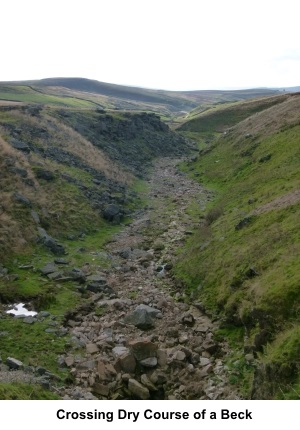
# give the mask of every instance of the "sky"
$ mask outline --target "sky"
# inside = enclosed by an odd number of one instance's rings
[[[0,81],[41,79],[51,77],[82,77],[111,83],[157,89],[180,90],[229,89],[264,87],[287,87],[300,85],[299,0],[108,0],[2,0],[0,8],[1,17],[0,34]]]

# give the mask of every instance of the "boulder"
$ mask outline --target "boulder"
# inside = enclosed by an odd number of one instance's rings
[[[157,357],[157,352],[158,348],[157,344],[155,344],[148,339],[137,339],[139,340],[134,340],[129,342],[128,345],[130,350],[136,359],[137,361],[141,361],[151,357]]]
[[[53,254],[58,255],[63,255],[65,254],[65,250],[63,246],[64,245],[59,244],[56,240],[49,235],[47,233],[43,228],[39,227],[38,226],[39,239]]]
[[[123,319],[126,324],[131,324],[138,328],[142,330],[146,330],[150,329],[154,327],[154,323],[153,318],[145,309],[137,309]]]
[[[121,208],[118,205],[114,204],[110,204],[104,209],[103,214],[104,219],[115,224],[119,224],[120,223],[124,213],[123,212]]]
[[[73,268],[75,269],[64,271],[64,276],[72,278],[72,280],[81,283],[85,283],[86,279],[86,276],[82,270],[77,268]]]
[[[8,357],[6,361],[7,366],[11,369],[21,369],[23,367],[23,363],[20,361],[14,358],[10,357]]]
[[[53,263],[48,263],[40,269],[40,271],[43,275],[47,275],[53,273],[57,271],[57,268],[55,264]]]
[[[139,305],[138,305],[132,313],[128,315],[124,318],[124,322],[128,324],[131,324],[143,330],[146,330],[151,328],[154,327],[154,320],[155,318],[159,318],[161,316],[161,312],[157,309],[143,304]]]

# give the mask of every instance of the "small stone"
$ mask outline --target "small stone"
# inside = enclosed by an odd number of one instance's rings
[[[209,359],[205,357],[200,357],[200,366],[207,366],[208,364],[212,364],[211,363],[210,359]]]
[[[137,361],[140,361],[150,357],[156,357],[157,355],[157,349],[158,349],[157,345],[152,342],[148,339],[137,339],[139,340],[130,341],[128,345],[130,349],[135,357]]]
[[[74,358],[74,356],[69,356],[65,357],[64,361],[67,367],[72,367],[75,361]]]
[[[184,344],[188,342],[189,338],[188,335],[184,334],[185,335],[181,335],[178,340],[180,344]]]
[[[25,317],[23,320],[24,323],[28,324],[32,324],[36,322],[37,320],[37,319],[31,316],[27,316],[29,317]]]
[[[128,384],[128,390],[136,397],[142,400],[146,400],[150,398],[150,394],[148,388],[147,388],[140,383],[134,379],[129,379]]]
[[[206,333],[208,331],[209,327],[205,324],[200,324],[196,326],[192,329],[197,333]]]
[[[186,354],[182,351],[176,351],[176,352],[173,357],[176,360],[180,361],[184,361],[186,357]]]
[[[248,363],[252,363],[255,359],[253,354],[250,353],[245,355],[245,359]]]
[[[146,387],[150,390],[148,391],[155,391],[153,392],[157,391],[157,388],[155,386],[150,380],[146,374],[142,374],[141,377],[141,383]]]
[[[135,372],[136,366],[136,361],[132,353],[125,353],[119,358],[118,363],[119,365],[120,363],[121,368],[124,372],[133,374]]]
[[[101,396],[108,397],[109,395],[109,387],[105,385],[98,383],[96,383],[92,388],[93,393],[97,394]]]
[[[129,352],[128,348],[127,348],[123,346],[117,346],[112,349],[112,354],[113,354],[115,358],[119,358],[120,357],[124,354]]]
[[[201,377],[205,377],[209,375],[209,374],[213,372],[213,365],[211,364],[209,364],[207,365],[201,369],[200,374]]]
[[[168,306],[168,302],[164,299],[160,299],[157,303],[156,305],[158,309],[160,309],[167,308]]]
[[[62,258],[58,258],[53,261],[57,264],[64,265],[68,265],[69,263],[68,261]]]
[[[46,311],[42,311],[38,313],[38,317],[40,317],[44,318],[50,316],[50,313]]]
[[[86,349],[87,353],[92,354],[97,353],[99,350],[98,346],[96,344],[90,343],[86,345]]]
[[[79,370],[93,370],[96,366],[96,362],[93,360],[87,360],[89,361],[85,361],[78,363],[77,368]]]
[[[107,370],[105,363],[104,363],[101,361],[99,361],[97,367],[97,373],[100,381],[111,381],[111,379],[112,379],[110,374]]]
[[[156,357],[150,357],[145,359],[144,359],[140,361],[140,364],[145,367],[152,368],[157,366],[158,361]]]
[[[157,357],[158,365],[161,367],[163,367],[167,365],[167,352],[164,350],[158,350],[157,353]]]
[[[193,326],[195,322],[195,319],[193,315],[191,314],[185,314],[182,318],[181,320],[183,324],[184,324],[188,326]]]

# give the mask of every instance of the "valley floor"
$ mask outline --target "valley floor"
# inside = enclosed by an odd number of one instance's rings
[[[60,395],[65,399],[83,398],[126,399],[236,399],[240,397],[228,382],[226,364],[227,345],[215,342],[213,334],[218,324],[210,320],[201,310],[201,304],[189,305],[185,303],[183,290],[175,287],[170,272],[178,250],[192,230],[194,222],[188,213],[192,201],[201,209],[212,196],[198,184],[190,180],[176,168],[176,159],[159,159],[156,163],[148,184],[149,206],[136,215],[134,221],[115,237],[105,250],[111,258],[112,269],[93,275],[105,277],[109,287],[105,293],[95,294],[89,307],[84,307],[69,315],[67,322],[75,349],[62,358],[71,369],[75,386],[60,390]]]

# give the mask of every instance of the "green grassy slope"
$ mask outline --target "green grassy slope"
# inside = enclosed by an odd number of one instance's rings
[[[268,97],[233,103],[215,105],[204,112],[198,113],[193,111],[188,115],[187,120],[180,125],[178,129],[183,131],[200,132],[221,132],[250,116],[267,108],[282,102],[289,96],[285,95],[279,95],[281,96]]]
[[[181,253],[175,272],[176,276],[183,280],[193,295],[202,301],[210,313],[221,315],[224,322],[224,332],[229,338],[242,327],[239,361],[245,362],[243,351],[253,352],[257,359],[255,374],[252,386],[252,398],[299,398],[300,367],[299,350],[299,320],[300,298],[300,263],[299,259],[300,243],[299,225],[300,197],[300,95],[296,94],[292,96],[285,96],[275,104],[273,98],[264,103],[265,109],[255,115],[249,103],[249,110],[244,110],[247,103],[241,104],[242,113],[237,113],[239,105],[235,105],[237,124],[228,130],[227,134],[217,137],[212,145],[201,150],[197,160],[188,166],[195,178],[214,191],[216,198],[200,219],[200,226]],[[214,115],[210,115],[206,130],[210,133],[218,131],[222,117],[228,120],[228,109],[224,108]],[[242,384],[248,385],[249,372],[241,372]],[[205,130],[205,114],[200,119]],[[285,354],[279,354],[284,345]],[[248,118],[238,122],[243,116]],[[202,132],[200,141],[204,141]]]

